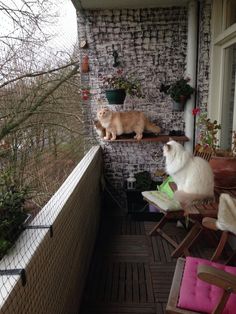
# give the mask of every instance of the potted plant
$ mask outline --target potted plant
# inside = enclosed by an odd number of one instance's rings
[[[188,78],[181,78],[170,85],[166,85],[162,84],[160,90],[160,91],[165,93],[171,97],[173,101],[173,110],[177,111],[181,111],[183,110],[187,100],[190,98],[193,93],[195,89],[191,86],[189,84],[190,79]]]
[[[200,108],[193,109],[193,115],[198,115],[196,124],[198,128],[198,132],[197,141],[198,145],[204,150],[209,150],[213,153],[210,162],[214,173],[215,185],[216,187],[225,188],[231,188],[236,187],[236,138],[236,133],[234,130],[232,137],[232,147],[228,150],[220,149],[218,143],[218,133],[221,128],[221,125],[207,117],[207,112],[200,113]]]
[[[24,206],[26,201],[29,197],[29,193],[28,188],[17,186],[10,171],[6,171],[1,174],[0,179],[0,259],[2,258],[15,242],[19,235],[23,230],[25,221],[28,217],[27,213]]]
[[[126,96],[126,94],[128,94],[132,97],[142,97],[140,85],[140,82],[124,74],[123,75],[123,70],[119,69],[113,75],[111,74],[103,77],[102,80],[103,88],[105,91],[106,97],[108,101],[109,104],[123,104]]]

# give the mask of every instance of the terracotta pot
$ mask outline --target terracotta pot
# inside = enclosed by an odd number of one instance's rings
[[[216,187],[225,188],[236,188],[236,158],[234,157],[221,157],[213,156],[210,161],[210,164],[213,170],[214,175],[215,185]]]

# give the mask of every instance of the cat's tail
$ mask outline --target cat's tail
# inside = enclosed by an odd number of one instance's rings
[[[214,195],[201,194],[187,193],[183,191],[179,190],[177,190],[174,194],[174,198],[179,202],[180,202],[183,207],[186,207],[194,203],[196,203],[200,201],[204,202],[213,201],[214,199]]]
[[[161,132],[161,128],[160,127],[155,125],[155,124],[151,122],[146,119],[145,124],[145,131],[151,132],[157,134],[159,134]]]

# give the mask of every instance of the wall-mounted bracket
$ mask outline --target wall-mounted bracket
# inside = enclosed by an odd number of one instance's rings
[[[25,286],[26,284],[26,274],[25,269],[7,269],[5,270],[0,270],[0,276],[14,276],[16,275],[21,277],[22,286]]]
[[[119,58],[118,53],[116,50],[113,50],[112,56],[113,54],[114,60],[113,67],[117,67],[121,64],[120,63],[118,60],[118,56]]]
[[[51,239],[53,236],[53,225],[28,225],[24,227],[26,228],[24,229],[49,229]]]

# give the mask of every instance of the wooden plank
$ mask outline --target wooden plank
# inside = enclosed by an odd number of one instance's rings
[[[126,299],[125,297],[126,302],[131,303],[133,302],[133,277],[132,268],[132,264],[128,262],[127,264],[126,262]]]
[[[120,263],[119,276],[119,284],[118,297],[119,303],[124,303],[125,301],[125,294],[126,272],[126,263],[122,262]]]
[[[146,233],[145,229],[144,222],[139,222],[140,229],[140,233],[141,235],[145,235]]]
[[[151,137],[150,133],[148,136],[144,136],[140,141],[138,141],[132,137],[128,137],[128,135],[125,135],[117,137],[115,141],[107,140],[105,140],[103,141],[107,143],[126,142],[140,143],[145,142],[158,142],[165,143],[169,141],[169,135],[163,135],[155,136]],[[181,143],[183,143],[189,141],[189,138],[185,136],[171,136],[172,139]]]
[[[163,246],[163,241],[166,241],[160,238],[162,237],[157,237],[157,249],[159,250],[160,256],[160,261],[162,262],[166,262],[166,259]]]
[[[118,296],[119,280],[119,269],[120,264],[118,263],[114,263],[113,265],[112,282],[111,297],[111,301],[113,302],[117,302],[118,300]]]
[[[138,263],[138,268],[139,284],[140,297],[140,301],[141,303],[145,303],[147,302],[147,298],[146,283],[144,269],[144,264],[142,263]]]
[[[138,303],[139,304],[115,304],[105,305],[107,304],[97,306],[91,305],[85,310],[80,314],[156,314],[156,305],[154,304],[142,304]]]
[[[133,302],[138,303],[139,303],[139,287],[138,274],[138,270],[137,263],[133,263],[132,265],[133,277]]]
[[[171,262],[172,260],[171,256],[169,252],[169,246],[168,248],[169,243],[166,241],[162,241],[164,251],[166,260],[167,262]]]
[[[147,263],[144,264],[145,274],[146,283],[147,295],[147,302],[153,303],[154,302],[154,298],[152,282],[151,277],[150,271]]]
[[[106,284],[107,278],[106,274],[108,273],[104,273],[104,266],[102,270],[101,269],[99,284],[98,286],[99,288],[97,292],[97,297],[98,295],[97,299],[101,301],[105,298],[106,290]],[[92,288],[92,290],[94,286],[92,285],[91,284]],[[93,280],[90,281],[93,282]]]
[[[157,241],[157,237],[151,237],[152,245],[153,253],[154,257],[154,261],[156,262],[160,262],[161,260],[160,252],[158,248]]]
[[[104,300],[109,301],[111,300],[112,281],[113,279],[113,263],[109,263],[109,265],[107,271],[107,276],[105,288]]]

